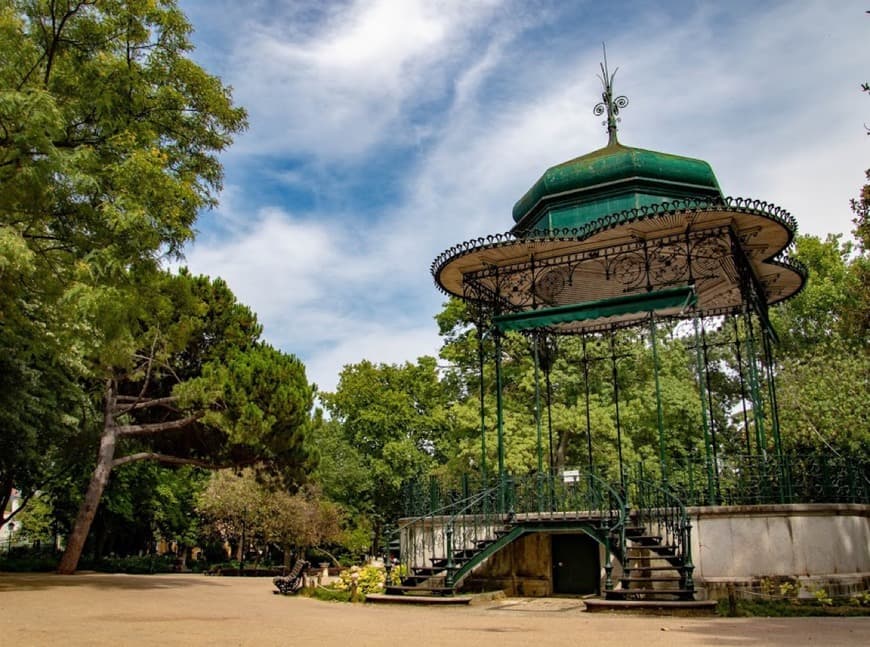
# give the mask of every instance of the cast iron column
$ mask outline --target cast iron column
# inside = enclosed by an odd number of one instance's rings
[[[655,317],[653,313],[650,313],[650,330],[653,359],[657,414],[657,420],[659,440],[659,453],[661,474],[663,483],[666,485],[668,480],[667,476],[666,457],[663,418],[659,372],[659,364],[657,350],[657,341]]]
[[[713,475],[713,466],[711,454],[709,429],[707,415],[702,354],[699,325],[699,318],[696,311],[694,318],[695,348],[696,352],[697,372],[705,447],[705,459],[707,476],[708,494],[708,500],[710,505],[716,505],[715,489]]]

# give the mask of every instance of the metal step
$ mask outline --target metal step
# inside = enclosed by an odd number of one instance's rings
[[[427,587],[398,585],[389,585],[385,587],[385,593],[389,595],[403,595],[407,594],[418,595],[451,595],[454,591],[453,587],[448,587],[444,586],[438,587]]]
[[[654,554],[650,555],[628,555],[627,558],[628,560],[637,561],[651,561],[662,560],[666,561],[674,559],[677,556],[673,555],[667,555]]]
[[[670,576],[666,577],[623,577],[618,580],[623,584],[624,588],[629,588],[630,585],[634,583],[641,584],[650,584],[654,582],[668,582],[677,583],[681,582],[683,578],[679,576]]]
[[[670,598],[676,597],[679,599],[692,599],[695,591],[687,589],[626,589],[624,588],[607,591],[605,597],[608,599],[623,599],[642,596],[643,599],[660,599],[665,597]]]
[[[433,580],[439,580],[442,584],[446,576],[442,575],[409,575],[402,579],[402,586],[418,586]]]
[[[650,535],[646,535],[640,534],[638,535],[627,535],[626,540],[634,542],[647,542],[647,545],[659,545],[662,539],[662,536]]]
[[[674,552],[675,548],[673,545],[667,544],[660,544],[635,545],[627,546],[627,550],[644,551],[652,551],[657,553],[666,552]]]

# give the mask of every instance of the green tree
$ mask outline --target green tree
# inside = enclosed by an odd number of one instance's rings
[[[111,472],[124,464],[151,459],[167,464],[192,465],[209,468],[236,465],[264,464],[284,472],[288,480],[296,479],[308,469],[305,440],[313,394],[300,361],[255,340],[261,330],[249,310],[237,304],[221,281],[207,289],[203,280],[183,274],[163,276],[164,293],[149,300],[132,300],[123,308],[127,337],[113,336],[106,342],[100,365],[106,377],[102,397],[104,415],[97,461],[59,568],[60,573],[74,571]],[[234,340],[233,346],[214,340]]]
[[[337,500],[341,502],[352,500],[355,508],[371,516],[375,524],[375,546],[380,546],[381,520],[395,518],[401,511],[402,483],[411,476],[424,473],[443,457],[439,451],[441,437],[446,424],[444,392],[438,376],[436,361],[430,357],[421,357],[416,364],[392,365],[376,365],[366,361],[343,367],[336,392],[321,394],[321,400],[337,426],[331,429],[340,432],[340,436],[332,436],[331,448],[351,457],[351,465],[361,480],[353,484],[354,489]],[[321,450],[322,461],[327,453]]]
[[[54,539],[52,507],[46,496],[38,494],[33,496],[27,508],[22,510],[17,518],[18,528],[17,532],[18,536],[32,543],[43,543],[51,545]]]
[[[862,317],[857,311],[860,302],[856,302],[859,293],[864,287],[858,270],[861,266],[860,257],[855,257],[851,241],[843,241],[841,235],[829,234],[824,241],[811,235],[797,236],[793,256],[807,267],[809,275],[804,289],[796,296],[771,311],[771,319],[780,338],[780,352],[784,355],[800,354],[828,341],[833,337],[860,342],[866,332],[858,322]]]
[[[284,565],[289,567],[292,554],[315,548],[320,548],[337,543],[341,538],[342,513],[339,507],[324,497],[317,487],[309,484],[292,493],[283,488],[279,480],[259,478],[254,471],[249,469],[238,472],[223,470],[213,474],[207,487],[198,497],[197,509],[213,536],[236,547],[236,559],[242,558],[242,534],[245,534],[245,544],[258,544],[263,548],[273,544],[284,552]]]
[[[162,256],[176,255],[192,236],[197,212],[214,204],[222,176],[217,155],[245,125],[245,111],[233,106],[228,89],[190,60],[189,24],[173,1],[7,0],[0,5],[0,201],[0,353],[2,373],[0,488],[6,498],[10,482],[30,493],[52,476],[54,462],[33,460],[63,445],[72,433],[87,432],[91,415],[81,377],[95,377],[92,362],[99,348],[122,347],[125,339],[123,311],[135,292],[146,290]]]
[[[789,448],[799,451],[817,450],[861,457],[870,456],[870,380],[870,354],[835,341],[817,347],[802,355],[785,358],[781,364],[778,379],[778,399],[780,407],[780,422],[784,432],[784,442]]]
[[[304,556],[309,549],[325,551],[327,547],[341,542],[343,537],[342,526],[342,512],[339,506],[323,497],[318,487],[308,484],[294,494],[281,490],[272,491],[265,499],[264,514],[264,536],[266,541],[281,548],[284,556],[284,567],[291,567],[291,557],[294,553]]]
[[[229,544],[234,550],[236,559],[241,560],[243,548],[242,539],[243,532],[250,537],[263,534],[261,511],[265,510],[264,490],[250,471],[245,470],[237,473],[227,469],[213,472],[205,489],[196,498],[196,509],[203,521],[203,530],[220,542]]]
[[[870,388],[870,351],[867,344],[868,320],[868,285],[866,280],[868,263],[866,253],[856,255],[850,243],[841,241],[841,236],[830,235],[823,241],[810,235],[797,238],[795,257],[807,266],[809,275],[805,289],[796,297],[774,310],[772,318],[782,340],[777,377],[778,397],[784,444],[795,449],[831,451],[850,453],[867,451],[870,446],[870,412],[867,405]]]

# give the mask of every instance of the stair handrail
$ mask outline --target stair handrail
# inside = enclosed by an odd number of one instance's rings
[[[503,526],[510,522],[513,512],[503,512],[498,504],[506,485],[502,483],[483,490],[468,498],[465,506],[455,512],[445,524],[446,571],[445,586],[454,587],[457,583],[453,577],[458,568],[454,559],[458,539],[463,552],[469,550],[469,546],[476,547],[481,542],[493,540],[497,532],[496,525],[500,523]],[[479,513],[474,509],[481,504],[483,504]],[[457,534],[457,523],[461,531]]]
[[[552,474],[533,473],[526,476],[525,480],[534,482],[539,490],[546,483],[549,496],[544,498],[538,490],[530,500],[536,503],[532,509],[516,505],[520,500],[516,497],[517,480],[509,477],[506,482],[487,489],[470,498],[464,507],[457,510],[447,523],[445,529],[447,537],[447,581],[451,586],[461,583],[452,577],[460,568],[454,563],[453,556],[458,550],[468,551],[469,541],[473,542],[492,539],[496,522],[513,525],[520,515],[531,513],[543,516],[551,516],[556,514],[554,478]],[[587,510],[574,509],[575,512],[598,512],[606,547],[608,580],[611,568],[610,557],[612,549],[609,538],[616,532],[621,538],[620,547],[625,546],[624,533],[628,511],[624,498],[612,483],[593,473],[578,469],[576,482],[586,483],[586,501],[589,505]],[[508,511],[500,512],[497,502],[503,499],[502,494],[505,489],[510,491]],[[473,513],[475,505],[492,499],[493,505],[488,511],[485,506],[482,514]],[[459,524],[459,520],[472,522],[470,533],[466,523]],[[541,501],[547,502],[546,510]],[[457,524],[461,531],[457,533]],[[620,556],[621,563],[625,560]]]
[[[438,517],[447,517],[455,512],[456,507],[461,505],[463,510],[468,507],[469,502],[479,500],[483,493],[476,493],[466,497],[455,500],[427,513],[404,519],[401,523],[398,523],[393,531],[385,534],[384,539],[385,550],[384,563],[386,574],[386,585],[390,584],[392,579],[391,575],[392,569],[396,566],[403,566],[404,575],[410,574],[417,556],[417,544],[416,537],[412,545],[413,550],[406,552],[401,545],[401,534],[403,530],[421,523],[428,519],[434,519]],[[423,553],[427,550],[434,551],[437,544],[434,534],[434,524],[430,524],[434,535],[429,540],[427,546],[427,539],[424,534],[421,541]],[[399,553],[396,564],[392,563],[391,558],[390,546],[397,538],[400,542]],[[497,489],[491,488],[485,492]]]
[[[631,499],[638,525],[651,529],[654,524],[661,537],[665,544],[673,548],[673,558],[679,562],[682,588],[694,590],[691,532],[692,526],[686,507],[679,496],[666,482],[661,484],[640,477],[629,480],[629,488],[634,487]],[[627,554],[624,537],[621,551],[623,555]]]
[[[625,528],[628,516],[628,508],[624,496],[616,486],[599,475],[579,469],[573,471],[573,480],[566,480],[564,472],[559,475],[532,473],[518,479],[507,477],[497,484],[423,514],[404,519],[387,538],[390,544],[398,534],[400,538],[400,562],[404,567],[402,574],[419,583],[427,577],[436,577],[436,570],[444,570],[444,588],[454,588],[474,568],[483,551],[497,541],[503,545],[508,534],[514,539],[518,534],[510,532],[522,521],[529,519],[556,518],[584,512],[597,521],[597,532],[605,544],[606,557],[607,589],[612,588],[611,570],[614,550],[623,551],[625,544]],[[626,560],[620,551],[616,555],[621,564]],[[387,559],[388,580],[395,579],[390,577],[391,565]],[[458,571],[462,576],[458,579],[454,578]],[[407,530],[403,542],[400,537]]]

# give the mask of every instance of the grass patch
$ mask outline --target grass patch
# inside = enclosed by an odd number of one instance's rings
[[[852,601],[858,598],[848,598],[846,599],[834,599],[830,605],[820,604],[814,600],[737,600],[735,606],[731,607],[727,599],[718,600],[717,612],[720,616],[743,617],[821,617],[825,616],[842,617],[870,616],[870,606],[863,606]]]
[[[322,601],[335,602],[351,602],[351,592],[348,590],[343,590],[330,587],[317,586],[310,589],[303,589],[299,594]]]

